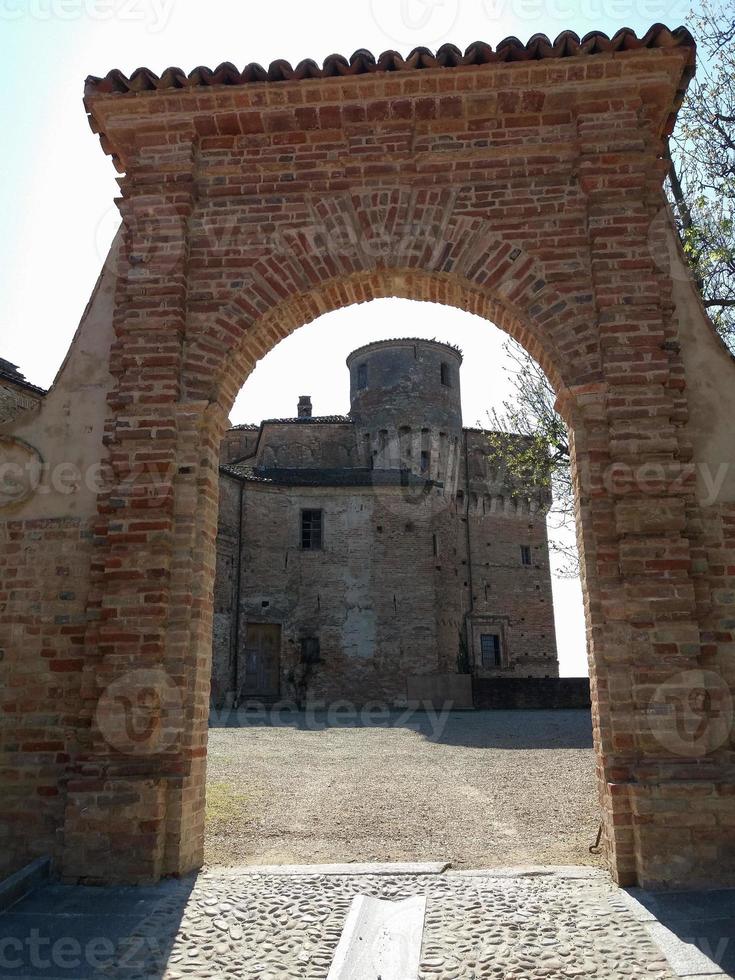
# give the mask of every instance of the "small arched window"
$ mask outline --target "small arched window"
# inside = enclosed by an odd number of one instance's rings
[[[451,378],[450,367],[448,363],[442,361],[440,371],[441,384],[447,387],[451,387]]]
[[[357,371],[357,387],[359,391],[368,387],[368,371],[367,364],[363,363],[358,366]]]

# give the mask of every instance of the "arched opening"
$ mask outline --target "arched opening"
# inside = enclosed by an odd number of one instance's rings
[[[323,71],[311,62],[260,69],[151,73],[88,80],[85,107],[121,174],[121,250],[100,281],[58,386],[50,394],[39,426],[24,421],[13,429],[14,448],[27,459],[42,448],[54,462],[76,447],[71,422],[60,432],[49,424],[53,403],[87,432],[79,458],[105,472],[103,490],[19,502],[22,529],[6,520],[4,533],[35,544],[44,562],[68,549],[82,556],[75,623],[56,623],[57,569],[43,588],[50,605],[34,611],[25,629],[32,683],[50,703],[62,672],[73,730],[60,732],[59,760],[50,765],[29,758],[29,792],[15,791],[9,809],[17,822],[32,793],[44,794],[42,835],[24,828],[12,861],[50,841],[70,878],[147,881],[201,867],[220,447],[235,396],[259,359],[297,328],[333,310],[386,297],[426,300],[478,314],[515,338],[544,368],[572,434],[570,447],[582,557],[598,780],[607,859],[619,882],[672,885],[732,881],[732,784],[729,745],[733,480],[729,474],[708,497],[707,478],[727,457],[731,361],[724,362],[693,292],[661,259],[662,155],[693,60],[692,38],[658,26],[641,40],[624,31],[609,42],[509,44],[497,53],[483,45],[430,57],[329,59]],[[424,482],[456,463],[449,424],[396,434],[389,418],[363,430],[359,446],[371,478],[408,458]],[[299,516],[301,541],[328,543],[329,527],[307,506]],[[487,663],[504,662],[503,634],[479,633]],[[31,547],[16,551],[4,583],[32,573]],[[97,350],[102,376],[89,402],[87,355]],[[322,642],[303,635],[305,666],[323,657]],[[682,738],[680,722],[692,719],[693,705],[704,704],[704,723]],[[488,505],[471,485],[462,501],[473,513]],[[432,561],[446,546],[439,527],[429,537]],[[358,388],[367,407],[372,381],[369,363],[365,387]],[[449,395],[438,366],[431,384]],[[18,703],[18,730],[30,727]],[[137,715],[147,722],[138,742]],[[299,462],[313,451],[303,442]]]
[[[479,315],[435,303],[384,298],[320,315],[265,353],[236,400],[222,446],[214,617],[213,702],[209,747],[208,863],[299,863],[340,861],[448,859],[463,867],[518,863],[587,863],[599,820],[589,711],[552,709],[566,702],[542,682],[559,674],[546,527],[547,486],[509,486],[507,468],[486,436],[488,413],[513,391],[503,367],[505,334]],[[571,603],[557,615],[564,674],[578,674],[580,659],[569,656],[569,623],[582,612]],[[541,710],[516,713],[524,699]],[[444,772],[439,783],[424,770]],[[443,341],[462,349],[459,357]]]

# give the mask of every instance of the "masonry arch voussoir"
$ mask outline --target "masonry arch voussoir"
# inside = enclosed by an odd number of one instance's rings
[[[283,235],[280,246],[242,272],[241,286],[215,310],[190,310],[184,386],[189,399],[218,400],[226,412],[257,361],[295,329],[333,310],[379,298],[394,297],[434,302],[463,309],[488,319],[520,343],[541,365],[557,391],[599,377],[599,353],[596,341],[587,336],[591,319],[582,305],[565,296],[547,281],[540,263],[516,244],[487,234],[487,222],[464,216],[449,221],[446,214],[447,201],[439,200],[433,208],[432,233],[423,243],[397,237],[390,252],[366,244],[359,234],[366,221],[364,209],[337,207],[331,201],[315,206],[323,223],[317,232],[313,227],[297,228]],[[388,231],[415,226],[415,201],[387,191],[384,197],[392,216]],[[344,234],[332,240],[327,233],[334,229],[329,215],[342,221]],[[379,229],[380,248],[386,241]],[[403,211],[401,222],[394,216]]]

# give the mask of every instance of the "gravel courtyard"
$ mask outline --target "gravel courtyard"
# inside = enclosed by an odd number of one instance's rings
[[[594,783],[594,762],[589,711],[485,711],[452,713],[444,717],[427,713],[393,714],[365,723],[285,711],[276,719],[247,714],[239,727],[226,727],[222,718],[210,729],[206,842],[206,860],[209,865],[322,863],[364,861],[450,861],[455,868],[478,868],[525,864],[597,864],[587,847],[595,840],[599,820]]]

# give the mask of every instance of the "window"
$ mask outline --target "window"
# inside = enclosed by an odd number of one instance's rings
[[[401,467],[409,468],[412,454],[412,435],[411,428],[407,426],[401,426],[399,429],[400,455]]]
[[[323,514],[322,510],[311,509],[301,511],[301,546],[303,550],[320,550],[322,547],[322,536]]]
[[[480,638],[482,667],[486,668],[501,667],[501,648],[499,635],[495,634],[482,634]]]
[[[530,546],[522,545],[520,550],[521,552],[521,561],[522,565],[526,566],[530,566],[532,562],[531,551]]]
[[[357,386],[358,390],[367,388],[368,384],[368,369],[367,364],[360,364],[357,369]]]
[[[451,380],[450,367],[448,363],[442,361],[440,371],[441,384],[447,387],[451,387]]]
[[[306,637],[301,639],[301,661],[305,664],[314,664],[320,662],[320,642],[318,637]]]
[[[428,451],[422,451],[420,458],[420,470],[422,474],[426,474],[429,472],[430,456]]]

